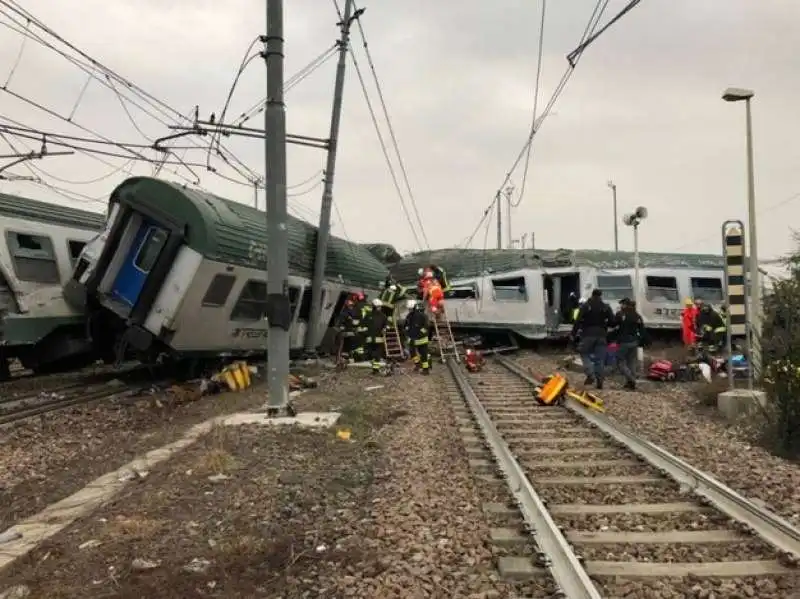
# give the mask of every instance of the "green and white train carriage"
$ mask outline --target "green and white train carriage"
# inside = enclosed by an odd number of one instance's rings
[[[37,368],[40,362],[57,362],[63,349],[56,340],[45,338],[56,322],[67,327],[74,326],[81,330],[81,319],[74,317],[61,301],[61,287],[70,278],[76,262],[85,245],[103,229],[105,218],[103,214],[53,204],[12,195],[0,194],[0,307],[3,317],[2,340],[0,347],[0,380],[8,377],[8,362],[16,357],[28,368]],[[7,321],[18,316],[30,317],[15,321],[20,326],[6,327]],[[77,348],[73,346],[67,351],[71,356]],[[45,341],[37,346],[33,340]]]
[[[266,319],[266,214],[252,207],[154,178],[139,177],[126,180],[112,193],[107,228],[97,244],[90,244],[79,260],[73,278],[65,287],[65,297],[73,306],[86,311],[93,344],[103,357],[118,356],[123,349],[134,350],[141,360],[152,360],[164,353],[184,357],[232,356],[263,352],[268,329]],[[348,294],[359,291],[374,293],[388,271],[367,249],[333,236],[328,247],[320,329],[312,332],[315,345],[321,344],[332,322],[342,308]],[[311,287],[317,229],[305,222],[289,216],[290,260],[289,293],[292,315],[290,336],[292,349],[302,349],[310,318]]]

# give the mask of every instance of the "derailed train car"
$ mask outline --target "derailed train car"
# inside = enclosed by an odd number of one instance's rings
[[[266,319],[266,214],[251,207],[154,178],[139,177],[126,180],[112,192],[106,231],[82,253],[71,279],[64,287],[65,299],[76,309],[86,314],[88,335],[97,354],[107,361],[117,360],[130,350],[141,361],[151,362],[164,357],[195,358],[242,356],[263,352],[268,331]],[[388,270],[363,247],[332,236],[327,254],[321,327],[312,334],[316,344],[321,343],[348,296],[352,292],[374,293]],[[292,314],[291,347],[301,349],[309,326],[311,295],[310,285],[317,229],[301,220],[289,217],[290,256],[289,294]]]
[[[530,249],[484,250],[445,249],[408,255],[392,267],[392,273],[399,282],[410,283],[416,279],[417,269],[428,264],[437,264],[447,271],[452,288],[446,297],[445,304],[452,327],[463,332],[510,334],[531,340],[554,338],[568,334],[572,326],[570,320],[570,295],[586,297],[594,287],[603,290],[604,299],[613,305],[623,298],[635,298],[633,253],[595,250],[536,250]],[[721,256],[694,254],[673,254],[640,252],[640,310],[648,329],[679,332],[683,299],[687,297],[700,298],[716,306],[724,301],[723,260]]]
[[[64,358],[81,352],[69,341],[75,334],[47,336],[44,330],[58,320],[67,328],[72,325],[82,332],[81,317],[75,319],[63,300],[60,287],[70,278],[74,266],[84,246],[102,230],[105,220],[104,214],[66,207],[12,195],[0,194],[0,309],[3,318],[2,339],[0,346],[0,381],[9,377],[9,361],[19,359],[25,367],[37,370],[44,362],[55,366]]]

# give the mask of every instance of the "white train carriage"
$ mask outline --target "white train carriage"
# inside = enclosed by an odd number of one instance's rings
[[[570,313],[572,306],[570,296],[585,297],[595,288],[602,289],[605,301],[615,305],[621,298],[634,298],[633,255],[627,251],[618,253],[592,250],[439,250],[408,256],[393,268],[397,280],[410,283],[419,266],[436,263],[447,271],[452,287],[445,301],[452,328],[464,332],[509,333],[533,340],[564,336],[571,330]],[[684,298],[691,297],[718,304],[724,300],[722,257],[705,255],[640,253],[640,309],[648,329],[680,330],[680,315]]]
[[[2,344],[0,348],[0,380],[8,377],[8,361],[17,357],[27,368],[36,368],[40,361],[55,361],[65,349],[57,338],[47,338],[45,330],[40,323],[62,319],[80,327],[80,318],[76,322],[61,300],[61,287],[70,277],[74,266],[85,245],[102,230],[105,219],[103,214],[66,207],[6,194],[0,194],[0,309],[3,316]],[[26,326],[6,326],[15,315],[37,316],[37,320],[24,320]]]
[[[64,287],[67,300],[74,306],[86,310],[93,344],[104,359],[119,359],[124,351],[131,349],[145,362],[166,354],[182,357],[216,357],[263,353],[268,332],[266,274],[266,214],[251,207],[156,179],[142,177],[125,180],[113,193],[107,228],[96,244],[91,244],[80,258],[72,280]],[[363,247],[332,236],[327,257],[321,327],[312,333],[316,346],[323,341],[334,318],[338,315],[348,294],[355,292],[374,293],[388,270]],[[317,230],[307,223],[290,217],[290,274],[288,282],[291,348],[302,349],[310,318],[311,291],[310,286]]]

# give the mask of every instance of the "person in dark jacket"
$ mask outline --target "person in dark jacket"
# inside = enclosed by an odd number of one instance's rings
[[[638,348],[644,343],[645,329],[643,319],[636,309],[636,302],[628,300],[622,307],[621,311],[617,313],[615,320],[616,336],[619,347],[617,354],[617,366],[625,378],[624,388],[630,390],[636,390],[636,379],[637,357]]]
[[[385,354],[385,331],[388,319],[385,313],[381,310],[382,306],[381,300],[376,298],[372,300],[371,308],[362,320],[362,324],[366,331],[366,340],[368,356],[370,360],[373,374],[380,374]]]
[[[423,375],[429,375],[431,366],[429,355],[429,339],[430,323],[425,311],[422,302],[411,300],[408,305],[411,309],[406,318],[405,327],[405,332],[410,344],[410,351],[414,365],[416,371],[420,369]]]
[[[608,332],[614,323],[614,314],[610,306],[602,300],[602,290],[594,289],[589,300],[582,304],[572,331],[573,338],[580,336],[579,350],[586,375],[585,386],[595,382],[597,389],[602,389],[607,348],[607,340]]]

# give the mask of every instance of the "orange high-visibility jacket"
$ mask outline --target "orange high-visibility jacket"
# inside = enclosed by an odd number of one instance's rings
[[[683,343],[687,346],[692,345],[696,342],[695,327],[695,323],[698,310],[696,306],[692,305],[684,308],[681,315],[682,337]]]

